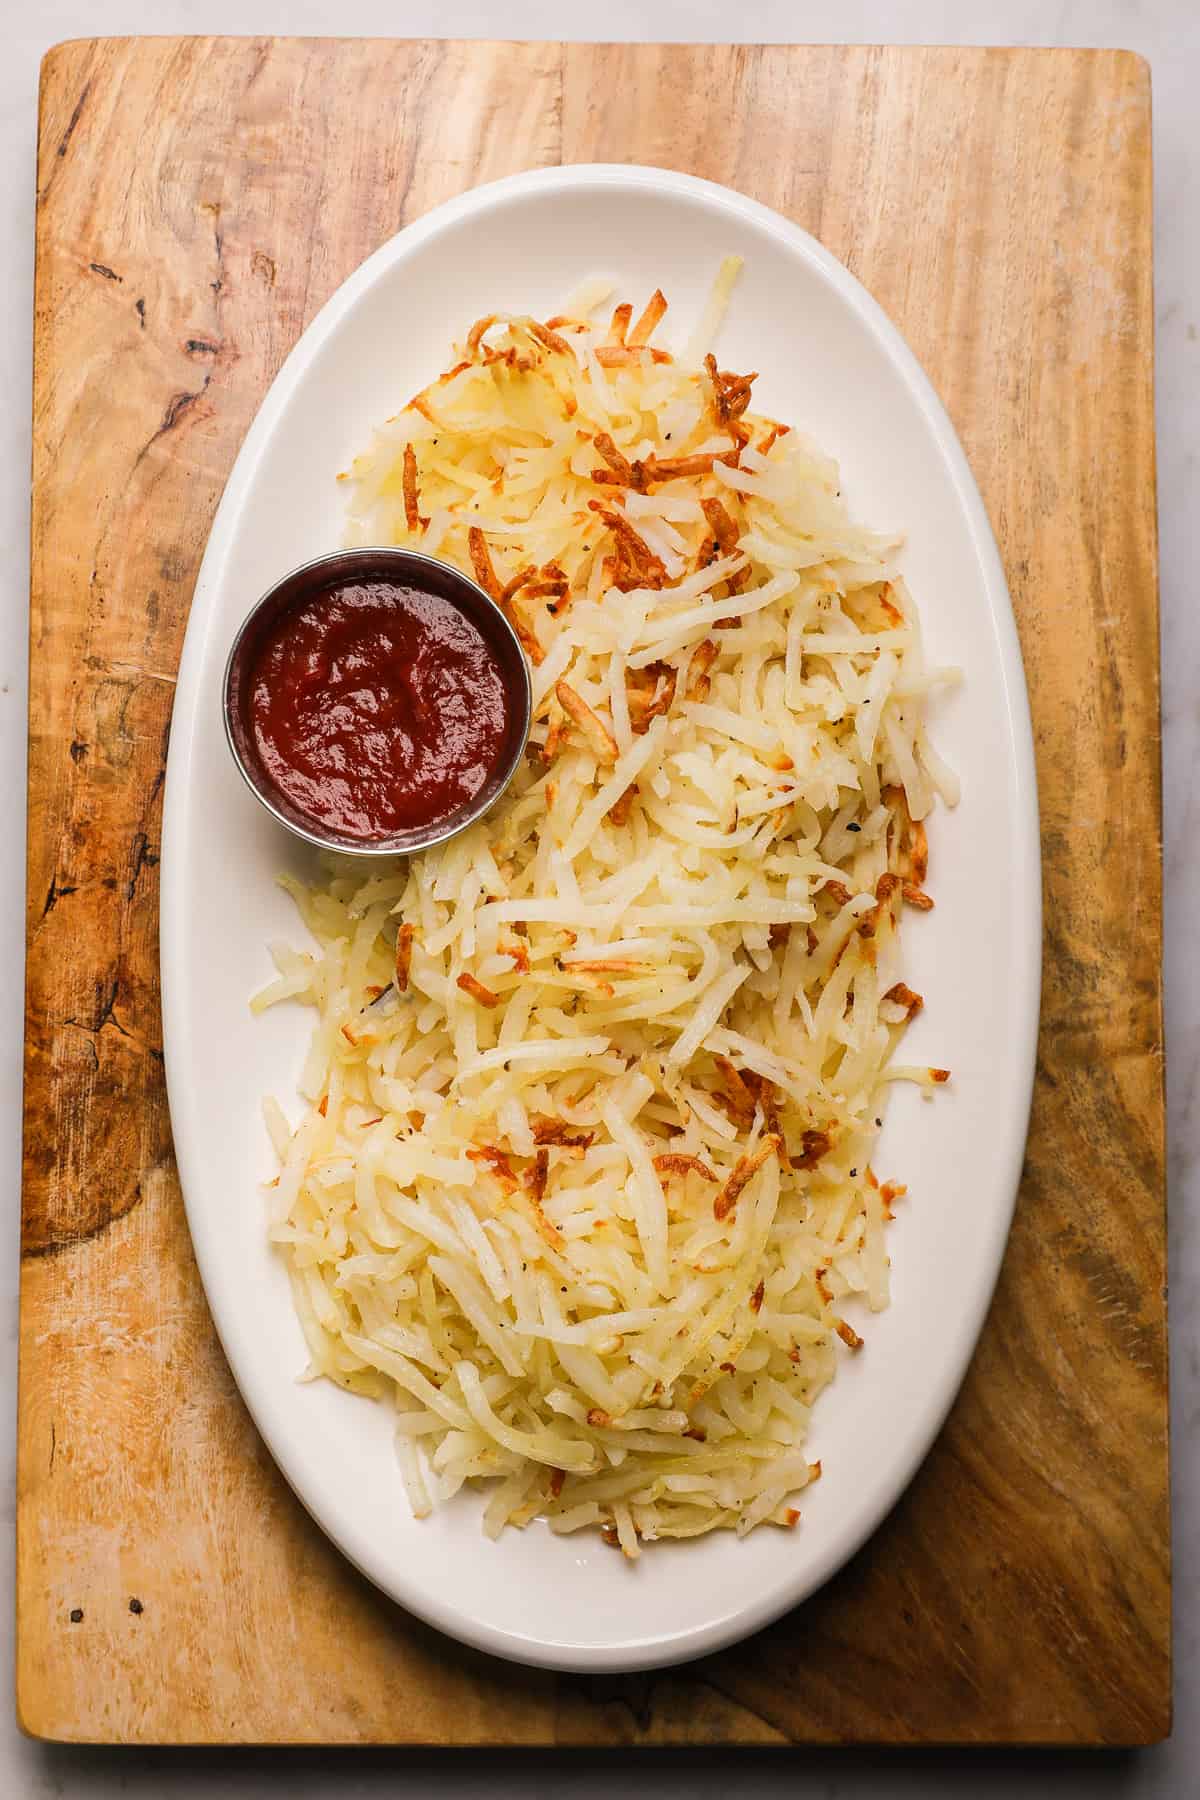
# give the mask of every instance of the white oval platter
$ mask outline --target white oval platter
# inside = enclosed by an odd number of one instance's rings
[[[596,1672],[664,1665],[717,1649],[799,1603],[861,1547],[910,1479],[946,1416],[977,1340],[1003,1254],[1023,1154],[1035,1054],[1040,964],[1040,884],[1035,780],[1027,697],[1009,595],[984,508],[949,420],[905,343],[857,281],[813,239],[775,213],[725,189],[664,170],[598,166],[530,172],[463,195],[407,228],[367,261],[327,303],[281,369],[248,434],[223,496],[195,592],[177,690],[165,800],[161,944],[166,1061],[175,1143],[193,1242],[215,1323],[239,1386],[261,1433],[300,1499],[347,1556],[401,1605],[472,1646],[533,1664]],[[927,1001],[905,1044],[903,1059],[949,1065],[954,1081],[931,1104],[902,1086],[889,1111],[879,1166],[911,1189],[892,1229],[893,1301],[818,1405],[810,1445],[825,1474],[804,1496],[800,1528],[653,1547],[633,1566],[591,1536],[556,1538],[539,1523],[492,1543],[479,1530],[480,1499],[464,1494],[424,1523],[410,1518],[393,1453],[389,1409],[297,1378],[307,1358],[283,1266],[268,1246],[259,1184],[274,1171],[259,1099],[292,1097],[308,1034],[308,1015],[286,1006],[254,1020],[246,1001],[271,976],[266,941],[303,933],[275,878],[282,866],[304,871],[307,857],[254,802],[237,776],[223,739],[219,683],[228,645],[248,606],[286,570],[342,542],[345,505],[333,476],[443,363],[451,337],[488,310],[552,313],[584,276],[606,274],[634,301],[662,285],[680,341],[700,310],[721,254],[746,260],[719,346],[723,366],[760,369],[755,407],[797,424],[839,461],[850,506],[868,524],[907,532],[904,570],[921,612],[930,662],[960,665],[966,681],[934,714],[936,743],[963,780],[962,804],[931,821],[933,914],[905,919],[909,979]]]

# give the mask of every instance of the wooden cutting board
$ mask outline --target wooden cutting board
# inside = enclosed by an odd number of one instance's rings
[[[43,65],[38,176],[26,1100],[18,1504],[18,1708],[26,1730],[55,1739],[154,1742],[525,1744],[920,1742],[1149,1743],[1170,1726],[1170,1655],[1160,930],[1159,722],[1152,360],[1150,108],[1147,67],[1131,55],[1072,51],[637,47],[165,38],[67,43]],[[593,1680],[520,1670],[465,1651],[414,1622],[359,1578],[315,1528],[278,1475],[235,1393],[196,1276],[174,1168],[163,1083],[156,936],[161,790],[173,685],[193,581],[223,481],[270,379],[312,314],[359,261],[406,222],[465,187],[533,164],[634,160],[694,171],[773,205],[813,232],[863,280],[908,337],[954,416],[994,520],[1018,613],[1036,729],[1045,865],[1046,956],[1039,1074],[1024,1182],[997,1298],[961,1397],[934,1451],[889,1520],[843,1573],[803,1607],[743,1647],[661,1676]]]

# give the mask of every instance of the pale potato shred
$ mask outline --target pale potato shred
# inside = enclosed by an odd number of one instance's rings
[[[470,1483],[490,1483],[483,1523],[492,1534],[542,1515],[555,1533],[595,1527],[632,1557],[646,1541],[798,1521],[797,1495],[820,1471],[803,1449],[814,1404],[889,1293],[885,1226],[901,1188],[877,1181],[871,1162],[889,1082],[939,1083],[947,1073],[889,1061],[921,998],[903,983],[898,936],[905,907],[927,909],[925,815],[955,784],[925,736],[925,698],[948,675],[925,670],[915,609],[894,564],[898,541],[853,523],[840,497],[838,469],[795,429],[751,411],[753,377],[720,370],[708,348],[738,272],[729,258],[693,342],[677,357],[654,345],[667,302],[657,292],[638,318],[594,282],[547,322],[498,314],[473,324],[445,372],[384,427],[350,472],[353,542],[411,545],[473,572],[515,624],[532,663],[535,719],[528,756],[508,796],[483,822],[437,849],[375,873],[329,860],[315,888],[288,883],[319,948],[273,947],[280,976],[254,1004],[296,997],[318,1011],[302,1087],[311,1107],[294,1132],[274,1102],[266,1110],[280,1161],[270,1234],[285,1254],[311,1356],[310,1372],[394,1406],[401,1476],[416,1515]]]

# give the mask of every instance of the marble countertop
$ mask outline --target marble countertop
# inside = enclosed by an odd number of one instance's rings
[[[46,0],[37,8],[0,0],[6,50],[0,70],[0,146],[9,175],[0,192],[6,257],[0,265],[0,377],[7,402],[0,423],[5,461],[17,474],[0,496],[0,842],[8,847],[0,869],[0,1169],[11,1225],[0,1246],[0,1521],[13,1526],[22,989],[29,427],[35,126],[38,62],[53,42],[80,35],[194,33],[855,42],[1099,45],[1138,50],[1152,65],[1154,113],[1159,496],[1164,687],[1165,858],[1175,1567],[1176,1729],[1171,1743],[1144,1753],[897,1753],[629,1754],[610,1760],[560,1754],[435,1756],[392,1752],[150,1752],[43,1747],[20,1736],[10,1705],[0,1720],[0,1795],[78,1800],[130,1794],[363,1796],[438,1793],[448,1800],[606,1796],[617,1782],[631,1794],[714,1800],[804,1791],[833,1800],[902,1796],[1056,1794],[1098,1800],[1108,1794],[1181,1800],[1196,1793],[1200,1763],[1200,1231],[1193,1202],[1200,1149],[1200,959],[1186,954],[1186,932],[1200,898],[1200,787],[1192,773],[1200,752],[1200,617],[1190,573],[1200,566],[1200,147],[1193,116],[1200,82],[1200,11],[1193,0],[933,0],[748,0],[733,10],[715,0],[610,0],[602,15],[568,0],[513,0],[501,11],[482,0],[344,0],[336,9],[321,0]],[[12,1693],[12,1558],[0,1557],[0,1691]]]

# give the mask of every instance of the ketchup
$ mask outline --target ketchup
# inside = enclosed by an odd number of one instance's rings
[[[317,825],[368,844],[427,827],[456,814],[479,794],[504,754],[509,722],[506,685],[496,654],[476,625],[447,597],[383,578],[343,580],[306,595],[275,618],[257,641],[245,691],[249,724],[262,769],[292,807]]]

